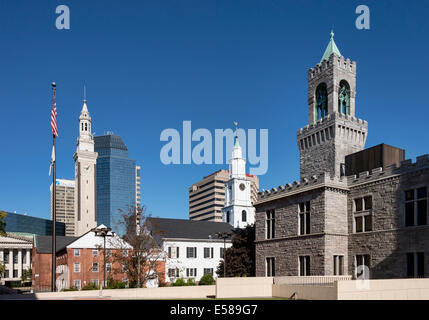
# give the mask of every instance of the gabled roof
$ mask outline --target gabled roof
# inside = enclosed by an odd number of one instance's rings
[[[217,234],[219,232],[234,232],[235,229],[230,224],[222,222],[200,221],[180,219],[158,218],[148,217],[146,221],[151,229],[156,232],[157,231],[161,232],[161,237],[164,239],[193,239],[197,240],[213,239],[218,239]]]
[[[329,60],[329,58],[331,55],[333,53],[338,54],[336,55],[341,56],[341,54],[335,43],[334,39],[334,35],[333,31],[331,31],[330,36],[331,36],[330,41],[324,53],[320,62],[320,63],[324,60]]]
[[[66,247],[72,249],[85,249],[83,248],[94,249],[104,247],[104,240],[102,236],[97,236],[93,231],[89,231],[80,237],[67,244]],[[116,233],[112,236],[106,236],[106,249],[132,249],[132,246],[119,237]],[[96,228],[106,227],[103,225],[101,225]]]
[[[34,245],[37,251],[37,253],[52,253],[52,237],[50,236],[41,236],[37,235],[35,239],[35,241]],[[79,238],[76,237],[66,236],[56,236],[56,252],[63,250],[69,244]]]

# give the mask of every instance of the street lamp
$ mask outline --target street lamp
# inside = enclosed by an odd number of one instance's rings
[[[104,242],[103,255],[103,260],[104,265],[103,269],[104,273],[103,284],[103,290],[106,284],[106,237],[110,237],[114,236],[114,232],[112,232],[112,229],[107,227],[103,225],[100,226],[92,229],[90,230],[95,233],[96,237],[97,236],[103,237]]]
[[[224,240],[224,279],[226,276],[226,239],[232,236],[232,233],[228,232],[218,232],[217,234],[218,238],[219,238]]]

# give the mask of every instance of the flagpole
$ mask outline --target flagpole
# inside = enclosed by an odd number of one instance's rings
[[[53,134],[53,151],[54,155],[52,164],[53,172],[52,205],[53,210],[52,225],[52,292],[56,292],[56,136],[57,135]],[[55,95],[56,85],[53,81],[52,85],[53,93],[53,104],[55,104]]]

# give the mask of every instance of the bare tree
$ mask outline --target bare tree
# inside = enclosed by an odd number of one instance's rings
[[[114,262],[119,262],[120,267],[113,268],[112,273],[126,273],[131,286],[141,287],[150,285],[154,281],[164,281],[165,277],[165,254],[163,251],[161,242],[159,240],[162,236],[162,232],[153,227],[149,229],[146,224],[147,215],[145,205],[141,208],[129,207],[127,211],[121,213],[121,219],[118,223],[125,227],[125,234],[121,236],[123,240],[133,248],[124,247],[124,241],[116,241],[113,245],[114,248],[119,248],[122,250],[115,250],[110,257]],[[110,239],[110,241],[115,242],[115,238]]]

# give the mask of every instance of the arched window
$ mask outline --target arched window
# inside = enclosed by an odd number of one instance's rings
[[[230,223],[230,211],[227,211],[226,216],[226,222],[229,223]]]
[[[242,222],[246,222],[247,220],[247,214],[245,210],[243,210],[242,213]]]
[[[322,84],[319,84],[316,90],[316,118],[317,120],[322,119],[328,114],[328,100],[327,87],[325,83],[320,83]]]
[[[85,130],[84,129],[84,126],[82,122],[81,124],[81,131]]]
[[[350,115],[350,87],[346,80],[341,80],[338,95],[338,112],[343,114]]]

